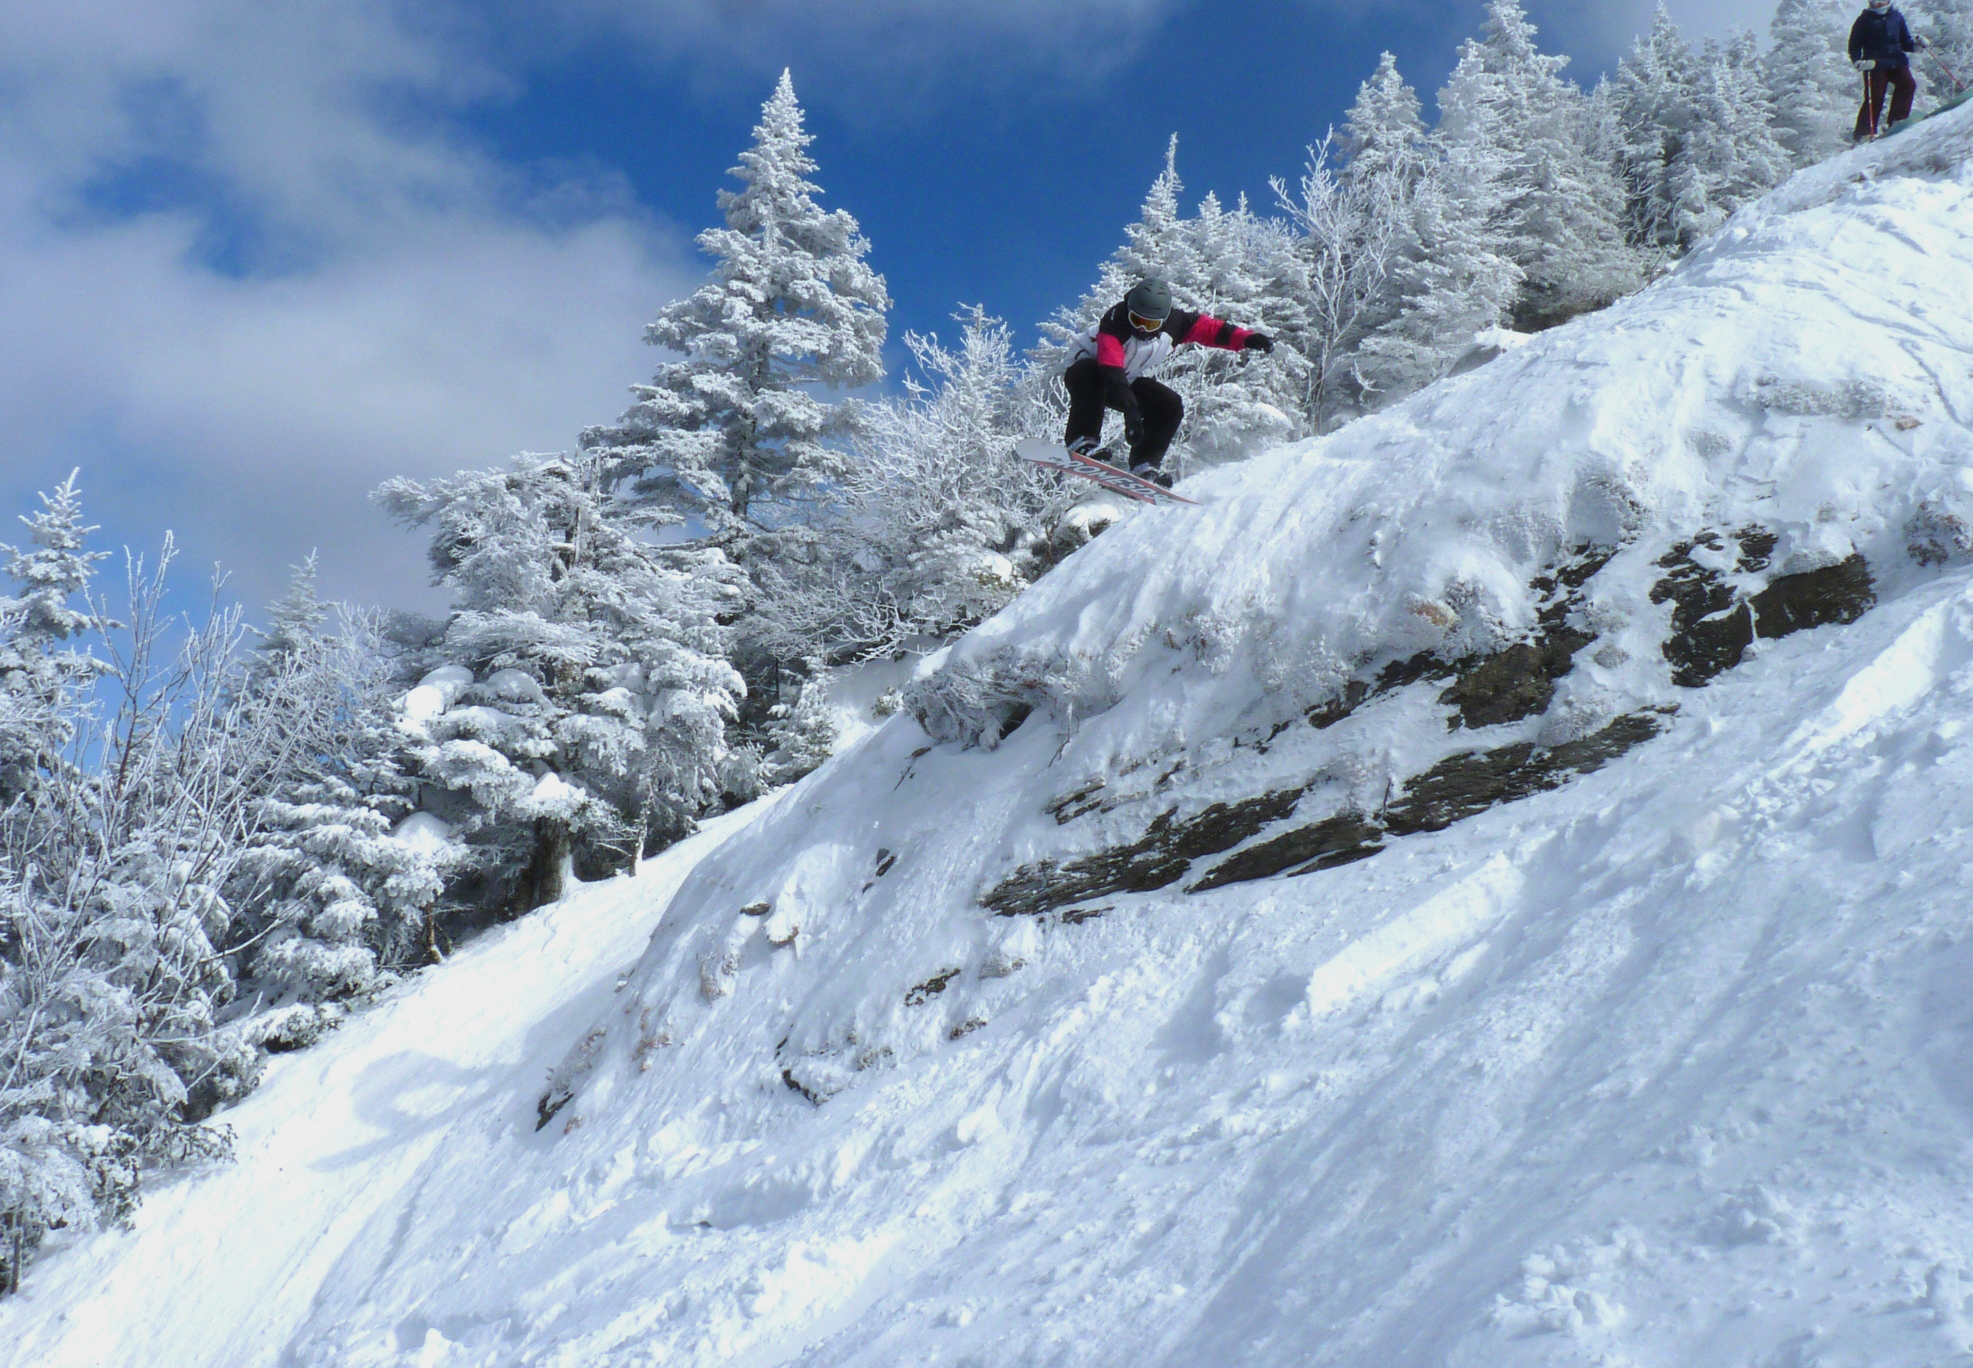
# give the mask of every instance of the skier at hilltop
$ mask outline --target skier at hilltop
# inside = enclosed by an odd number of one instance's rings
[[[1063,379],[1071,401],[1065,441],[1071,451],[1088,457],[1098,450],[1105,409],[1114,408],[1123,412],[1130,472],[1168,488],[1172,481],[1161,463],[1183,419],[1183,401],[1174,390],[1150,378],[1148,373],[1181,345],[1194,344],[1234,351],[1272,352],[1271,338],[1200,313],[1173,309],[1169,287],[1159,280],[1142,280],[1095,325],[1076,337]]]
[[[1909,118],[1916,87],[1910,68],[1909,54],[1928,45],[1913,36],[1903,15],[1889,0],[1868,0],[1868,6],[1855,20],[1848,41],[1848,55],[1854,66],[1865,75],[1867,93],[1855,127],[1854,140],[1861,142],[1889,130]],[[1892,94],[1888,123],[1882,123],[1887,86]]]

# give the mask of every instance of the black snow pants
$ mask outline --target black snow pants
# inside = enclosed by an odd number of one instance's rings
[[[1916,91],[1915,80],[1908,66],[1887,69],[1882,67],[1866,72],[1868,98],[1860,109],[1854,135],[1856,141],[1862,141],[1873,135],[1888,132],[1893,124],[1909,118]],[[1890,94],[1890,108],[1886,118],[1884,108],[1888,86]]]
[[[1183,401],[1175,391],[1148,377],[1141,377],[1128,385],[1143,422],[1142,436],[1129,450],[1129,464],[1161,466],[1165,455],[1183,420]],[[1121,409],[1121,403],[1108,391],[1095,358],[1086,356],[1070,365],[1062,377],[1071,402],[1065,442],[1072,444],[1084,436],[1100,439],[1106,407]]]

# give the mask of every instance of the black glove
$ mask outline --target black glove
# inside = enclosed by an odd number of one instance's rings
[[[1264,353],[1271,353],[1274,347],[1274,342],[1269,336],[1258,332],[1252,332],[1243,341],[1242,351],[1258,351]]]
[[[1127,444],[1134,447],[1140,443],[1144,435],[1144,422],[1140,410],[1134,405],[1124,412],[1124,431]]]

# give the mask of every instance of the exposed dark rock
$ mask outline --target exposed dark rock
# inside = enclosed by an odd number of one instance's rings
[[[1062,863],[1049,859],[1021,867],[982,897],[980,903],[1001,915],[1035,915],[1117,893],[1154,891],[1180,879],[1194,859],[1231,849],[1292,812],[1305,790],[1295,787],[1235,803],[1215,803],[1192,817],[1180,820],[1170,811],[1160,814],[1137,841]]]
[[[1384,838],[1442,829],[1488,808],[1560,786],[1574,776],[1590,772],[1658,733],[1666,723],[1662,712],[1645,712],[1619,717],[1594,734],[1547,749],[1523,743],[1453,755],[1409,782],[1402,800],[1375,817],[1349,811],[1262,842],[1225,860],[1186,891],[1197,892],[1281,874],[1303,875],[1372,857],[1384,848]]]
[[[1318,729],[1325,729],[1344,720],[1360,705],[1369,694],[1370,686],[1367,682],[1353,679],[1347,682],[1339,696],[1309,710],[1307,716],[1311,724]]]
[[[1757,635],[1765,640],[1824,625],[1844,625],[1856,621],[1875,604],[1874,581],[1864,557],[1858,553],[1833,566],[1778,578],[1751,599]]]
[[[1204,878],[1188,887],[1187,892],[1200,892],[1228,885],[1267,877],[1301,866],[1297,872],[1309,872],[1366,857],[1382,849],[1380,827],[1359,813],[1344,813],[1284,834],[1243,850],[1213,868]]]
[[[1377,675],[1372,695],[1379,695],[1393,691],[1423,679],[1443,680],[1453,674],[1453,667],[1426,650],[1404,660],[1392,660]]]
[[[896,853],[881,847],[877,853],[877,859],[874,873],[877,878],[882,878],[896,863],[897,858]]]
[[[975,1017],[959,1023],[950,1028],[946,1036],[949,1041],[956,1041],[988,1024],[987,1019]]]
[[[1941,565],[1965,559],[1973,553],[1973,533],[1958,510],[1938,500],[1927,500],[1914,514],[1905,527],[1908,554],[1920,566]]]
[[[816,1092],[805,1085],[796,1078],[791,1068],[783,1068],[781,1076],[787,1088],[798,1093],[814,1106],[821,1107],[826,1100],[826,1095]]]
[[[1110,904],[1093,907],[1072,907],[1062,911],[1061,918],[1062,923],[1073,925],[1100,918],[1114,909]]]
[[[952,980],[960,974],[961,970],[957,967],[941,971],[909,990],[904,999],[906,1006],[918,1006],[943,992]]]
[[[1525,773],[1536,748],[1524,741],[1488,750],[1465,752],[1445,758],[1430,769],[1406,782],[1405,799],[1386,807],[1383,814],[1385,828],[1398,835],[1440,830],[1503,801],[1511,801],[1539,791],[1532,774]]]
[[[1561,786],[1571,778],[1591,772],[1658,733],[1665,724],[1665,714],[1651,711],[1621,716],[1591,735],[1544,750],[1526,742],[1450,756],[1407,783],[1403,799],[1387,806],[1380,815],[1382,829],[1394,836],[1440,830],[1489,808]]]
[[[1065,824],[1101,805],[1101,799],[1096,797],[1106,789],[1103,781],[1096,780],[1070,793],[1061,796],[1046,805],[1045,810],[1060,824]]]
[[[741,910],[741,915],[752,917],[766,917],[772,910],[772,904],[768,901],[759,901],[744,906]]]
[[[1367,858],[1383,849],[1385,838],[1439,830],[1492,807],[1555,788],[1578,775],[1588,773],[1654,736],[1664,727],[1666,713],[1656,710],[1621,716],[1590,736],[1545,749],[1526,742],[1452,755],[1408,782],[1402,797],[1375,816],[1347,812],[1269,839],[1224,861],[1186,891],[1197,892],[1284,873],[1306,874]],[[1064,922],[1080,921],[1109,909],[1077,909],[1072,905],[1111,894],[1154,891],[1180,879],[1195,859],[1228,850],[1291,813],[1305,790],[1293,788],[1236,804],[1216,804],[1182,823],[1162,813],[1138,841],[1065,862],[1046,860],[1021,867],[982,897],[980,903],[1001,915],[1037,915],[1065,907]]]
[[[1533,638],[1508,645],[1497,652],[1456,662],[1457,682],[1440,694],[1440,701],[1456,707],[1458,714],[1448,725],[1477,728],[1516,721],[1545,712],[1552,701],[1557,683],[1572,671],[1575,655],[1595,639],[1595,634],[1570,623],[1570,615],[1580,602],[1579,590],[1616,555],[1616,548],[1583,546],[1553,574],[1535,579],[1530,586],[1545,598],[1538,610],[1538,628]]]
[[[565,1089],[555,1089],[545,1094],[537,1100],[537,1122],[534,1129],[539,1133],[572,1099],[573,1093]]]
[[[1698,545],[1722,552],[1725,544],[1716,533],[1704,533],[1693,541],[1678,544],[1657,563],[1669,572],[1650,592],[1652,603],[1673,603],[1671,633],[1661,650],[1673,668],[1672,681],[1683,687],[1699,687],[1740,662],[1747,646],[1757,638],[1776,639],[1806,628],[1853,622],[1875,603],[1874,583],[1865,559],[1858,553],[1837,565],[1775,578],[1751,598],[1739,598],[1718,572],[1698,564],[1690,554]],[[1753,575],[1768,569],[1777,538],[1765,529],[1750,526],[1736,533],[1738,571]]]
[[[1571,671],[1575,654],[1595,637],[1591,634],[1563,623],[1556,624],[1531,641],[1517,643],[1461,667],[1456,682],[1440,694],[1440,701],[1458,708],[1458,715],[1449,725],[1477,728],[1520,720],[1547,711],[1559,680]]]
[[[1423,680],[1456,680],[1439,698],[1458,710],[1450,725],[1476,728],[1519,720],[1545,711],[1552,700],[1556,683],[1573,669],[1573,656],[1594,639],[1594,635],[1568,623],[1571,611],[1579,604],[1581,588],[1615,556],[1618,548],[1584,544],[1549,574],[1534,578],[1530,586],[1542,599],[1535,636],[1492,653],[1446,661],[1429,651],[1386,663],[1372,681],[1350,680],[1337,696],[1310,709],[1306,714],[1313,727],[1328,728],[1350,716],[1364,701]]]

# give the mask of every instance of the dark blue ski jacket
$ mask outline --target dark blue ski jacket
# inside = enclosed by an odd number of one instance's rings
[[[1908,54],[1918,49],[1917,45],[1901,12],[1894,7],[1880,15],[1867,9],[1856,19],[1850,34],[1848,46],[1849,57],[1852,63],[1865,59],[1875,60],[1879,68],[1896,68],[1909,66]]]

